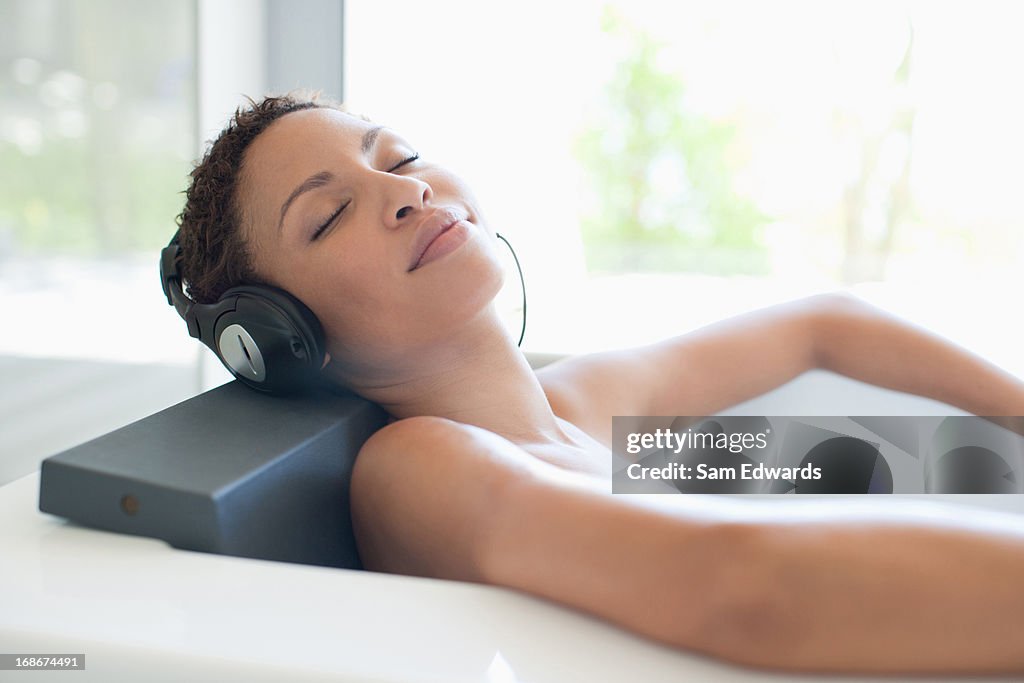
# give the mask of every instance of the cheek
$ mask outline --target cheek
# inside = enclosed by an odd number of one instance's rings
[[[306,280],[306,291],[311,307],[317,315],[327,334],[332,337],[363,341],[381,332],[381,326],[386,326],[388,313],[396,309],[401,296],[393,274],[386,271],[380,257],[369,256],[353,259],[338,254],[307,265],[309,274]]]
[[[359,264],[351,264],[338,260],[326,262],[311,263],[303,266],[309,270],[306,279],[310,298],[323,306],[335,309],[340,301],[358,300],[365,295],[365,289],[362,285],[363,279],[358,272]]]

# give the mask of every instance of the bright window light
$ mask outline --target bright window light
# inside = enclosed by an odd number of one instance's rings
[[[1022,328],[1007,313],[1022,282],[1024,208],[1016,198],[1024,146],[1024,96],[1017,84],[1024,45],[1016,36],[1024,9],[1019,3],[853,2],[523,2],[500,4],[445,0],[430,3],[350,0],[346,4],[346,99],[348,106],[398,129],[430,156],[459,173],[474,189],[492,226],[512,240],[526,270],[530,318],[525,346],[539,350],[580,351],[654,341],[729,315],[820,291],[845,289],[943,333],[1013,369],[1024,370],[1016,349]]]

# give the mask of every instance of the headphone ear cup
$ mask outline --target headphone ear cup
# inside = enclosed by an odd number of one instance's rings
[[[310,309],[284,290],[272,287],[247,285],[233,288],[222,294],[221,301],[235,299],[233,309],[218,317],[214,332],[217,354],[228,369],[243,382],[259,390],[277,393],[294,393],[311,384],[317,376],[325,358],[325,342],[322,326]]]

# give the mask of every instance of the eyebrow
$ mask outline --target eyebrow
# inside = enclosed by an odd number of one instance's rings
[[[334,175],[329,171],[324,170],[312,175],[295,188],[282,205],[280,215],[278,229],[279,234],[283,227],[283,220],[288,209],[297,198],[306,192],[324,186],[334,179]],[[365,131],[361,141],[361,151],[364,155],[370,153],[377,141],[380,133],[386,126],[377,126]]]

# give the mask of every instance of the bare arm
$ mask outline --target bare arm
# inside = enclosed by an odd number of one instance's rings
[[[480,556],[484,580],[566,604],[667,644],[748,666],[791,671],[894,673],[1024,672],[1024,531],[1017,516],[979,511],[968,519],[987,520],[987,527],[968,528],[957,508],[920,502],[889,509],[838,507],[818,500],[781,509],[760,503],[748,504],[711,496],[672,497],[670,505],[662,497],[614,496],[533,479],[509,489]]]
[[[435,418],[401,420],[372,436],[357,460],[352,480],[352,516],[360,553],[367,569],[499,585],[555,601],[669,645],[749,666],[798,671],[899,672],[1024,672],[1024,533],[1019,516],[977,511],[966,517],[959,508],[909,500],[895,508],[847,501],[840,507],[825,501],[788,502],[785,507],[718,496],[610,496],[602,483],[544,464],[496,434]]]
[[[559,413],[610,446],[612,415],[710,415],[773,389],[812,369],[821,368],[878,386],[932,398],[981,416],[1024,416],[1024,382],[957,345],[843,292],[812,296],[744,313],[657,343],[634,348],[590,354],[561,361],[539,371]],[[1024,419],[992,420],[1024,435]]]
[[[814,368],[816,317],[836,302],[837,294],[821,294],[763,308],[709,324],[684,334],[645,346],[576,356],[545,367],[536,373],[549,391],[556,412],[610,446],[613,415],[709,415],[766,392]]]
[[[1024,382],[996,366],[948,340],[853,297],[839,296],[817,314],[814,336],[816,366],[875,385],[931,398],[981,416],[1024,416]]]
[[[764,521],[752,536],[753,569],[760,569],[729,621],[736,641],[752,644],[743,654],[754,665],[810,671],[859,671],[879,673],[1024,673],[1024,592],[1019,581],[1024,569],[1024,530],[1019,516],[975,510],[965,515],[961,507],[906,501],[893,508],[864,502],[853,513],[826,501],[809,501],[803,510],[790,510],[792,520]],[[763,621],[755,617],[761,609],[773,616]],[[769,591],[767,595],[752,593],[756,588]]]

